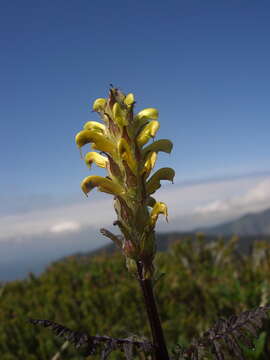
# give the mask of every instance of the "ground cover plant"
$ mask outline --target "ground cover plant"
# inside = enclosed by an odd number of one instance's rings
[[[55,321],[30,318],[32,324],[51,328],[57,335],[62,337],[74,344],[76,348],[83,348],[85,357],[99,352],[102,359],[106,359],[113,350],[122,350],[128,360],[133,359],[133,347],[138,352],[148,354],[154,360],[184,359],[206,359],[212,356],[218,360],[224,360],[227,355],[240,360],[245,359],[240,342],[249,348],[254,349],[252,338],[256,337],[263,324],[263,319],[267,319],[267,310],[270,310],[270,306],[260,306],[252,310],[247,310],[237,315],[233,314],[227,319],[222,317],[212,326],[185,348],[180,343],[169,356],[169,353],[154,294],[153,286],[160,274],[154,263],[156,252],[155,227],[159,215],[169,216],[166,204],[157,200],[152,196],[161,186],[161,180],[173,181],[175,173],[173,169],[165,167],[158,170],[152,174],[159,152],[171,153],[173,143],[167,139],[156,140],[147,145],[150,139],[155,137],[160,125],[158,121],[158,111],[154,108],[147,108],[135,114],[134,109],[135,102],[133,93],[126,95],[118,89],[111,87],[108,98],[98,98],[93,105],[93,110],[99,114],[102,122],[90,121],[85,124],[83,130],[76,135],[76,143],[80,149],[85,145],[91,144],[93,151],[87,153],[84,157],[86,163],[90,168],[93,163],[107,171],[107,177],[92,175],[86,177],[81,184],[81,188],[86,195],[95,188],[113,196],[114,203],[117,219],[113,224],[120,229],[121,235],[116,235],[105,229],[101,229],[101,233],[113,241],[125,258],[127,269],[139,283],[151,331],[151,339],[147,340],[138,335],[125,338],[117,338],[106,335],[99,336],[73,330]]]

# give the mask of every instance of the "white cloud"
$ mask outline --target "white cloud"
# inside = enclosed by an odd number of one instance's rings
[[[247,212],[254,212],[262,210],[270,206],[270,179],[265,179],[254,186],[247,191],[243,195],[239,196],[234,196],[227,198],[223,200],[216,200],[207,204],[203,206],[199,206],[195,208],[195,213],[202,214],[204,215],[218,212],[221,213],[227,213],[229,212],[235,214]]]
[[[104,200],[91,199],[89,196],[89,199],[83,199],[80,202],[69,205],[55,207],[37,211],[32,211],[25,214],[19,214],[0,217],[0,241],[16,237],[24,237],[53,232],[56,234],[61,232],[70,230],[77,231],[82,227],[86,226],[90,226],[97,229],[112,223],[115,217],[113,213],[112,198]]]
[[[252,178],[246,178],[189,185],[169,185],[161,189],[154,196],[159,201],[163,201],[168,205],[169,213],[169,225],[161,218],[158,223],[158,230],[167,231],[176,230],[180,231],[189,230],[202,226],[212,225],[229,220],[251,211],[259,211],[270,206],[270,177]],[[72,204],[51,207],[41,210],[30,211],[26,213],[0,217],[0,241],[17,238],[27,239],[27,237],[45,234],[53,234],[57,236],[64,232],[80,231],[90,226],[92,230],[110,226],[116,218],[112,198],[104,195],[104,199],[97,199],[93,196]]]
[[[216,225],[220,223],[232,220],[249,212],[258,212],[270,207],[270,177],[248,177],[245,178],[185,186],[171,187],[161,190],[156,199],[166,202],[169,208],[169,226],[160,219],[157,230],[168,231],[188,231],[202,227]]]
[[[54,233],[68,232],[72,231],[76,231],[80,229],[81,228],[80,224],[74,221],[65,221],[58,223],[51,227],[50,231]]]

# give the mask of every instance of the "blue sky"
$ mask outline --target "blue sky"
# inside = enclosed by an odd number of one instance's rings
[[[99,97],[106,97],[110,82],[126,92],[134,92],[138,111],[146,107],[157,107],[160,112],[160,129],[157,138],[170,138],[175,143],[172,155],[161,154],[158,165],[175,167],[176,173],[175,185],[160,193],[160,200],[168,202],[171,221],[164,230],[181,230],[226,220],[249,211],[257,211],[270,206],[270,148],[269,144],[270,120],[270,4],[268,0],[253,1],[247,0],[187,0],[107,1],[87,0],[21,1],[1,1],[0,24],[0,131],[1,135],[0,218],[1,238],[25,244],[30,237],[36,244],[36,251],[40,253],[42,236],[50,242],[52,250],[56,243],[56,236],[64,231],[77,231],[92,225],[91,235],[99,245],[98,227],[113,222],[113,210],[105,194],[94,193],[86,200],[79,187],[81,180],[89,174],[75,146],[74,137],[86,121],[99,119],[91,110],[92,102]],[[14,256],[18,254],[18,248],[14,245]],[[100,171],[93,168],[93,175]],[[66,246],[61,237],[62,248]]]
[[[1,99],[0,113],[1,121],[1,162],[0,195],[45,194],[50,195],[71,194],[80,191],[78,187],[80,181],[87,171],[80,159],[74,143],[74,135],[87,120],[97,120],[96,114],[91,113],[91,104],[95,98],[106,96],[110,82],[127,92],[134,91],[137,101],[137,110],[154,105],[159,109],[161,126],[159,137],[173,139],[175,146],[172,155],[162,157],[161,164],[173,165],[177,172],[176,181],[243,174],[270,170],[269,162],[270,68],[270,5],[268,1],[151,1],[59,1],[26,1],[3,1],[0,16],[1,57],[0,61],[1,81],[0,85]]]

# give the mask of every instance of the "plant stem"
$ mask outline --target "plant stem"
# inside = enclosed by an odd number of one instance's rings
[[[155,352],[152,360],[169,360],[168,350],[166,345],[162,327],[158,313],[153,291],[152,282],[150,279],[144,279],[142,273],[142,264],[139,262],[137,262],[138,274],[138,280],[140,284],[142,291],[146,307],[149,322],[151,330],[153,343],[155,347]]]

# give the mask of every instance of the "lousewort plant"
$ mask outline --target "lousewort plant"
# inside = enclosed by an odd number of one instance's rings
[[[118,349],[123,351],[127,359],[131,360],[133,355],[132,351],[133,347],[151,356],[155,360],[170,360],[153,292],[153,280],[157,274],[153,263],[156,251],[155,228],[159,215],[164,215],[167,220],[168,212],[166,204],[158,201],[152,196],[161,186],[161,180],[173,181],[175,173],[173,169],[166,167],[158,170],[152,174],[159,152],[171,153],[173,145],[170,140],[164,139],[154,141],[147,145],[150,140],[155,137],[160,125],[158,121],[158,110],[154,108],[148,108],[134,114],[135,99],[132,93],[126,95],[118,89],[111,87],[108,98],[98,98],[93,105],[93,110],[98,113],[103,122],[90,121],[85,124],[83,128],[76,136],[75,141],[80,150],[84,145],[91,144],[93,151],[87,152],[83,159],[90,169],[93,163],[107,171],[107,177],[91,175],[84,178],[81,184],[82,191],[88,196],[89,192],[95,188],[113,196],[114,203],[117,219],[114,223],[121,231],[122,235],[116,235],[105,229],[101,229],[101,233],[112,240],[125,256],[127,268],[138,280],[141,288],[148,316],[152,337],[151,342],[140,337],[130,338],[112,338],[108,336],[93,336],[71,330],[50,320],[41,320],[29,319],[31,323],[50,327],[59,336],[74,344],[78,348],[83,348],[85,356],[95,354],[100,350],[102,360],[107,358],[111,351]],[[213,355],[216,360],[224,360],[227,350],[232,359],[245,360],[238,339],[249,348],[255,348],[250,336],[256,337],[258,328],[262,327],[262,319],[267,319],[266,311],[270,309],[267,305],[256,309],[244,312],[237,316],[233,315],[227,320],[222,318],[200,338],[193,340],[191,345],[186,349],[180,345],[176,346],[171,355],[171,359],[207,359]]]

